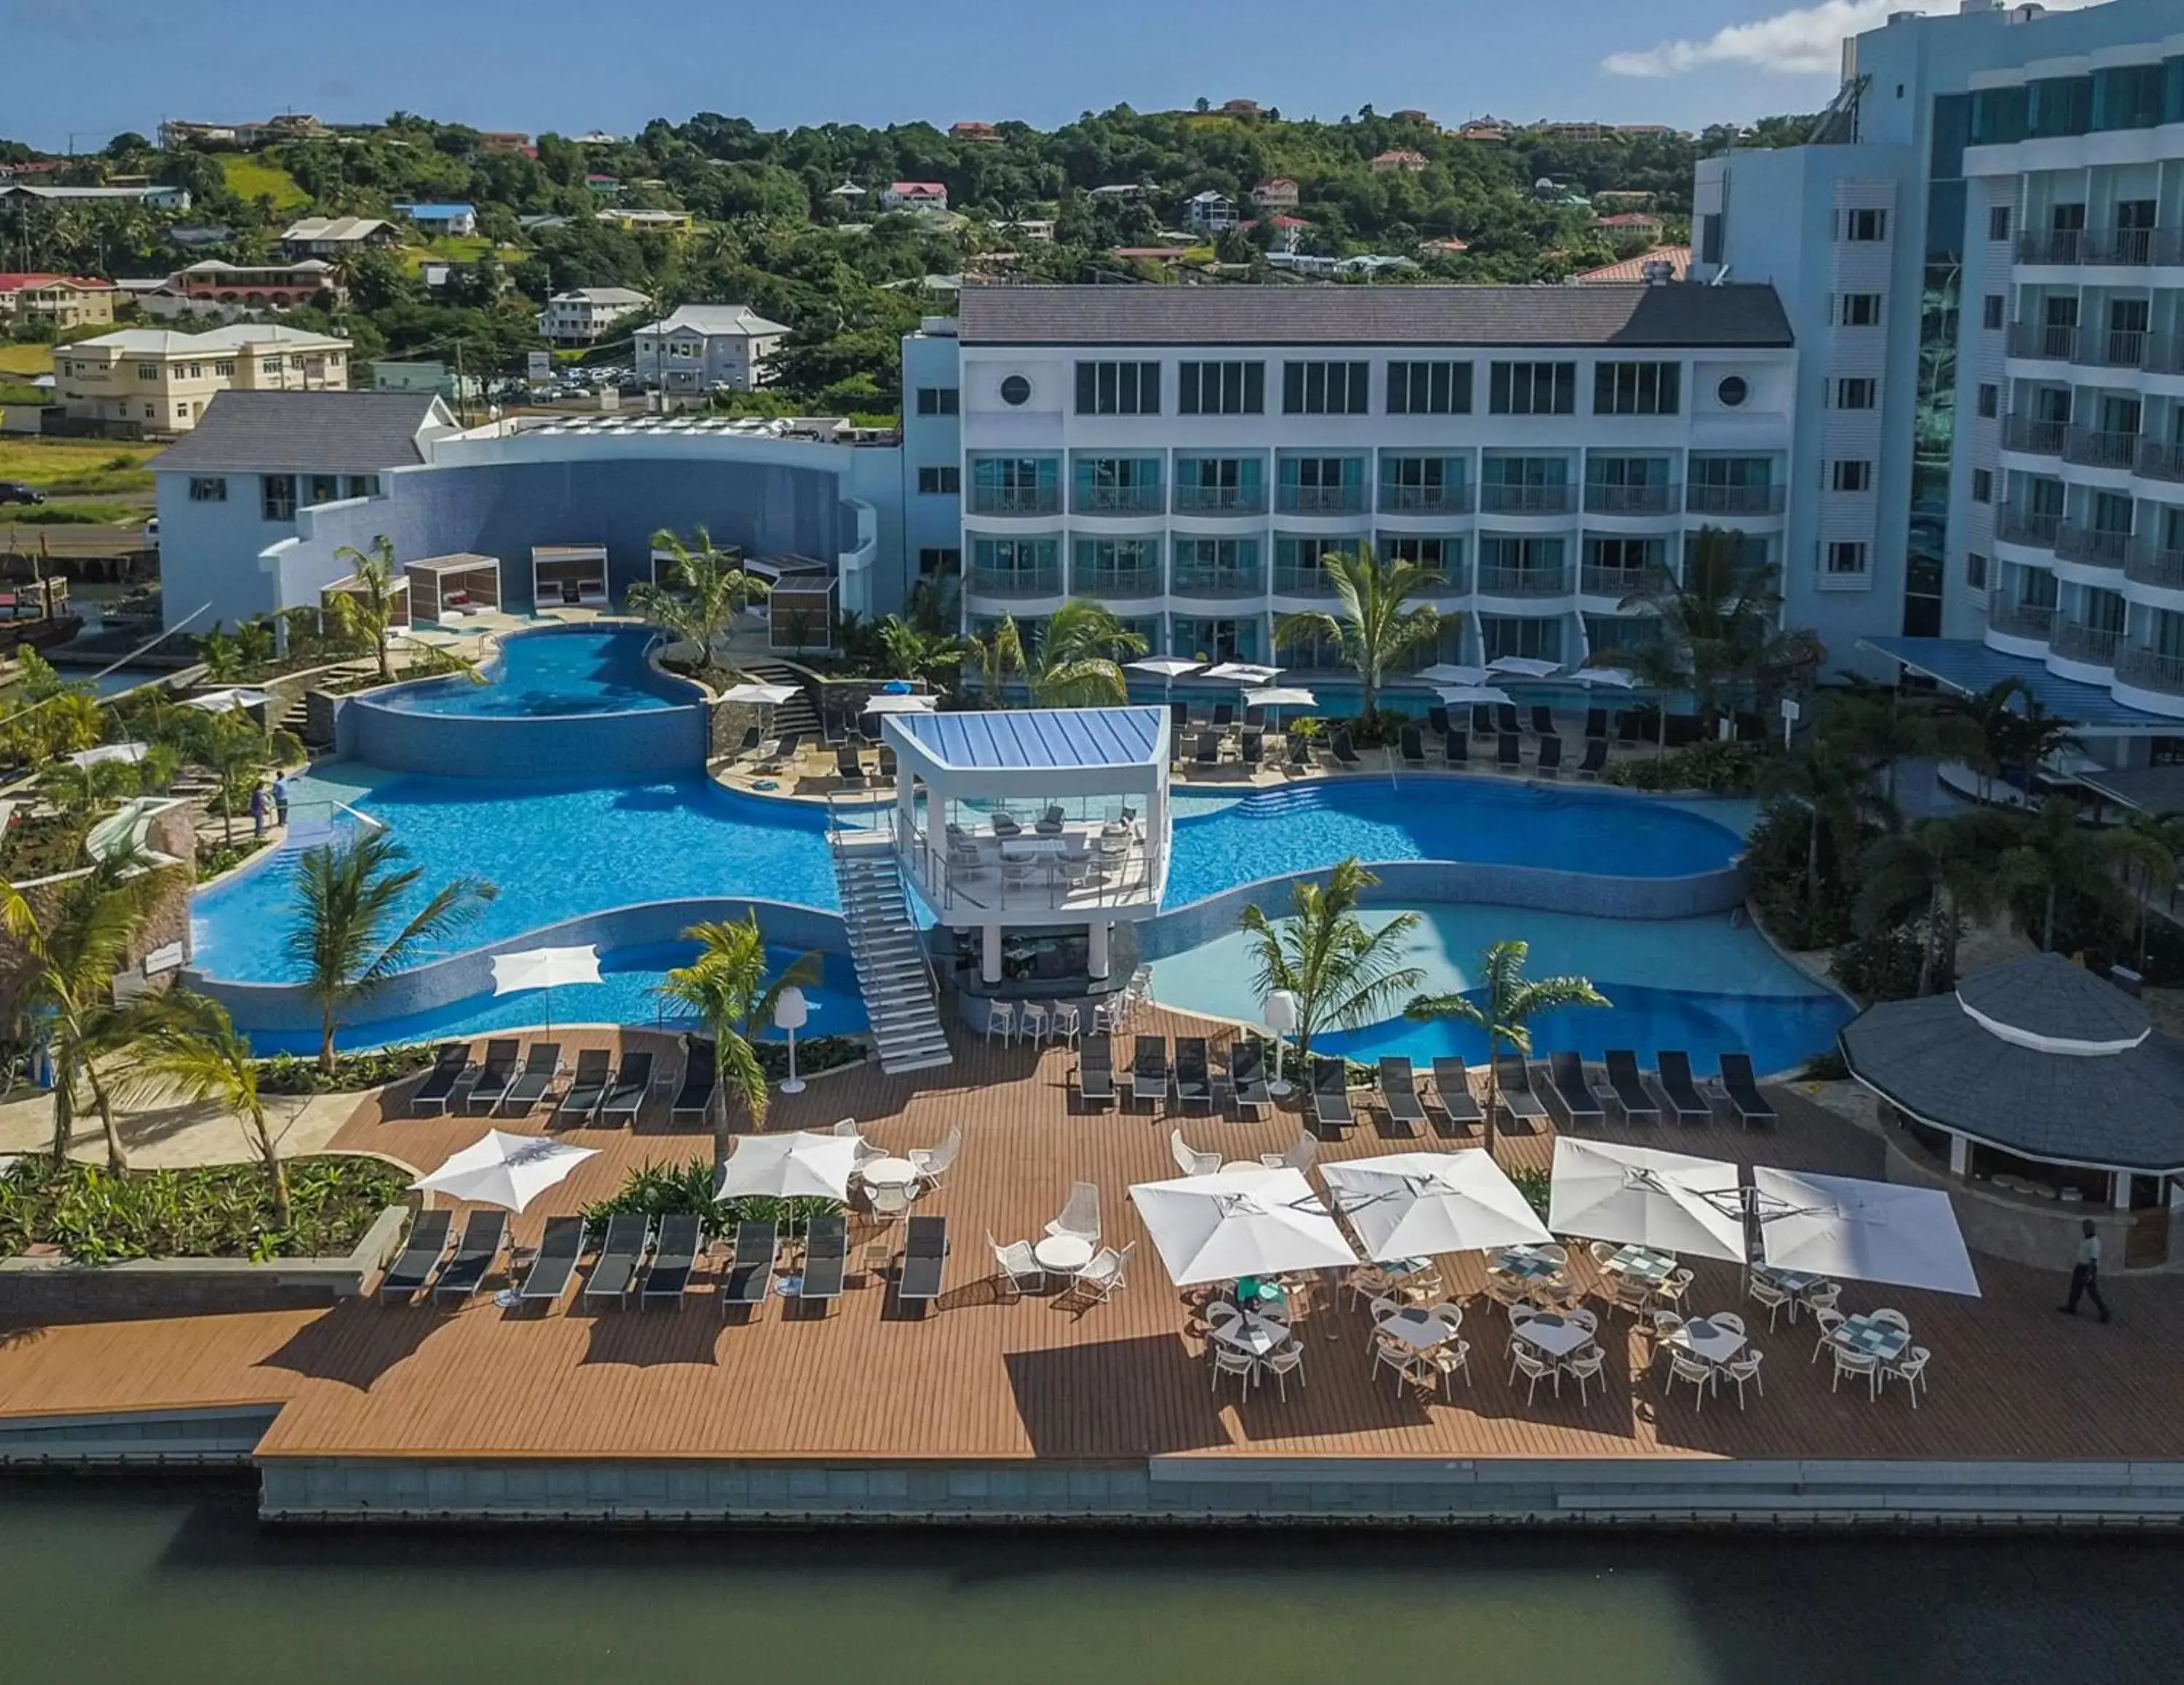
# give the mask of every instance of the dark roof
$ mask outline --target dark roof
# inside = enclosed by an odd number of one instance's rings
[[[2150,1023],[2142,1004],[2117,986],[2058,953],[2038,953],[2014,962],[1988,967],[1962,979],[1956,994],[1964,1005],[1986,1018],[2025,1033],[2060,1041],[2109,1045],[2137,1041],[2146,1035]]]
[[[309,471],[382,469],[425,461],[416,435],[430,422],[437,399],[431,393],[226,391],[213,398],[194,429],[152,460],[153,471]]]
[[[1772,286],[967,286],[961,293],[959,337],[963,343],[989,344],[1409,344],[1643,347],[1790,347],[1794,342],[1787,319]]]

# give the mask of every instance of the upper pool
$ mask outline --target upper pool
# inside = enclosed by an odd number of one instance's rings
[[[691,706],[699,697],[692,685],[652,669],[645,655],[660,634],[648,627],[618,627],[608,628],[542,629],[508,634],[484,669],[488,682],[481,685],[461,675],[376,693],[370,700],[377,706],[404,712],[489,718],[535,718],[641,711]]]
[[[1439,860],[1535,867],[1580,873],[1662,879],[1696,875],[1721,868],[1742,851],[1741,839],[1724,825],[1674,804],[1636,797],[1479,775],[1320,779],[1248,797],[1214,812],[1177,817],[1166,905],[1180,906],[1259,879],[1320,869],[1351,856],[1368,862]]]

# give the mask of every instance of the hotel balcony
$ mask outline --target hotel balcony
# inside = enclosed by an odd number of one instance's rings
[[[2060,516],[2052,512],[2023,511],[2006,506],[1997,512],[1996,538],[2002,542],[2045,550],[2053,550],[2057,543]]]
[[[1632,516],[1674,514],[1679,510],[1680,488],[1672,484],[1625,485],[1588,483],[1583,489],[1583,507],[1586,513]]]
[[[1034,599],[1063,595],[1062,567],[1059,561],[1045,565],[1006,568],[971,566],[967,572],[967,590],[973,596],[998,599]]]
[[[1323,566],[1305,565],[1286,565],[1277,563],[1273,570],[1273,594],[1278,596],[1330,598],[1337,594],[1334,578]]]
[[[2028,231],[2017,236],[2014,259],[2019,265],[2062,266],[2096,265],[2131,267],[2184,262],[2184,231],[2172,227],[2094,230]]]
[[[2021,321],[2009,326],[2005,349],[2009,357],[2024,360],[2059,361],[2071,361],[2080,332],[2075,324],[2049,324]]]
[[[2165,695],[2184,697],[2184,656],[2165,655],[2138,647],[2125,647],[2115,653],[2114,672],[2117,683]]]
[[[1061,490],[1057,485],[1013,488],[980,486],[974,483],[968,493],[968,512],[974,516],[1053,516],[1061,513]]]
[[[1163,491],[1157,484],[1144,486],[1078,486],[1072,496],[1072,513],[1082,515],[1103,516],[1157,516],[1164,511]]]
[[[2062,454],[2064,460],[2076,466],[2130,471],[2137,460],[2142,436],[2136,432],[2108,432],[2081,427],[2070,427],[2066,432]]]
[[[1604,566],[1586,563],[1580,566],[1580,589],[1583,594],[1615,599],[1618,602],[1641,589],[1647,577],[1647,569]]]
[[[1571,569],[1567,563],[1557,566],[1540,567],[1509,567],[1482,564],[1478,572],[1478,591],[1480,595],[1534,599],[1564,596],[1571,593]]]
[[[2124,566],[2126,578],[2134,583],[2176,590],[2184,590],[2184,548],[2162,548],[2146,539],[2135,543],[2126,553]]]
[[[1686,487],[1685,509],[1688,513],[1702,515],[1763,516],[1781,514],[1785,506],[1786,488],[1779,485],[1758,486],[1725,486],[1693,483]]]
[[[2130,534],[2080,526],[2075,523],[2063,522],[2055,529],[2054,549],[2057,560],[2095,567],[2123,568],[2131,542]]]
[[[1472,512],[1471,487],[1467,483],[1457,483],[1437,485],[1382,483],[1378,489],[1378,508],[1380,513],[1407,515],[1463,515]]]
[[[2034,455],[2059,455],[2062,453],[2068,425],[2064,421],[2012,414],[2004,419],[2002,443],[2004,449]]]
[[[1206,566],[1178,561],[1173,565],[1169,588],[1170,596],[1203,599],[1259,598],[1266,594],[1266,574],[1262,566]]]
[[[2137,369],[2145,366],[2153,337],[2143,330],[2083,328],[2079,329],[2070,361],[2082,366]]]
[[[1578,502],[1578,488],[1571,484],[1547,485],[1527,485],[1487,483],[1480,485],[1480,512],[1526,515],[1557,515],[1575,512]]]
[[[2053,606],[2020,603],[1993,602],[1989,606],[1987,628],[1998,635],[2038,642],[2048,640],[2057,613]]]
[[[1077,562],[1071,569],[1071,594],[1104,600],[1128,600],[1154,598],[1162,595],[1164,589],[1162,570],[1157,563],[1136,567],[1121,567]]]
[[[2149,439],[2140,443],[2135,471],[2140,477],[2172,482],[2184,482],[2184,441],[2166,444]]]
[[[1177,514],[1199,516],[1259,516],[1267,514],[1268,504],[1263,487],[1212,487],[1178,485],[1173,489],[1173,511]]]
[[[2050,654],[2058,659],[2107,669],[2115,665],[2117,650],[2122,636],[2120,629],[2098,628],[2070,620],[2057,620],[2053,625],[2050,638]]]
[[[1279,514],[1329,516],[1362,514],[1367,509],[1365,488],[1361,484],[1351,486],[1306,486],[1284,483],[1277,486],[1275,511]]]

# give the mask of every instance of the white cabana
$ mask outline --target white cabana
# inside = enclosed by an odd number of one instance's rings
[[[66,755],[64,758],[70,764],[86,769],[109,762],[141,763],[144,758],[148,745],[141,742],[128,742],[101,745],[94,748]]]
[[[766,706],[777,706],[792,700],[800,693],[797,686],[754,682],[745,682],[731,687],[722,694],[720,701]]]
[[[1392,1154],[1324,1164],[1322,1170],[1334,1202],[1373,1260],[1390,1260],[1549,1241],[1552,1237],[1523,1195],[1489,1152],[1475,1149],[1448,1153],[1418,1152]]]
[[[1439,663],[1424,669],[1414,676],[1420,681],[1435,686],[1447,685],[1463,686],[1482,684],[1488,676],[1485,667],[1458,664]]]
[[[1246,662],[1224,662],[1208,668],[1201,676],[1206,680],[1248,687],[1267,685],[1284,670],[1279,667]]]
[[[1947,1192],[1939,1190],[1754,1166],[1752,1208],[1760,1225],[1764,1261],[1770,1266],[1828,1277],[1847,1278],[1979,1297],[1981,1291]]]
[[[544,1137],[492,1130],[482,1141],[451,1156],[436,1170],[409,1185],[414,1190],[439,1193],[455,1201],[496,1205],[519,1213],[540,1193],[561,1181],[580,1162],[594,1155],[597,1150]]]
[[[552,990],[555,986],[596,984],[601,980],[596,946],[585,945],[571,946],[546,946],[494,956],[491,961],[496,996],[536,989],[546,991],[545,1027],[551,1028]]]
[[[498,558],[474,553],[453,553],[408,562],[404,568],[410,598],[411,623],[420,625],[443,624],[457,621],[471,614],[499,608],[502,600],[500,565]]]
[[[1562,662],[1533,657],[1503,656],[1489,662],[1487,669],[1490,675],[1520,677],[1529,678],[1544,678],[1561,672]]]
[[[185,699],[184,706],[217,714],[263,706],[273,700],[269,693],[249,689],[231,688],[215,690]]]
[[[1556,1140],[1548,1226],[1554,1232],[1745,1263],[1743,1199],[1738,1169],[1734,1163],[1649,1148],[1563,1136]]]
[[[716,1196],[721,1201],[748,1197],[818,1197],[845,1203],[861,1141],[859,1136],[796,1131],[789,1134],[738,1136],[733,1152],[722,1169]]]
[[[1253,1168],[1133,1186],[1129,1193],[1172,1279],[1178,1287],[1254,1275],[1347,1266],[1357,1262],[1356,1253],[1302,1174],[1293,1169]]]
[[[608,550],[603,543],[583,543],[564,544],[533,545],[531,553],[533,611],[558,607],[604,606],[610,601]]]

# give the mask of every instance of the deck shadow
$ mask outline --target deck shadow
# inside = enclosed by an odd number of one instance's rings
[[[306,1378],[330,1381],[365,1392],[401,1363],[416,1354],[433,1335],[450,1326],[454,1319],[426,1302],[414,1305],[382,1306],[376,1299],[360,1297],[343,1301],[292,1334],[282,1345],[260,1359],[258,1366],[283,1370]]]
[[[1160,1334],[1006,1353],[1003,1362],[1020,1420],[1038,1457],[1146,1456],[1227,1447],[1231,1442],[1214,1400],[1205,1390],[1205,1369],[1173,1334]]]
[[[709,1295],[680,1308],[648,1312],[632,1304],[629,1308],[605,1311],[591,1316],[587,1347],[577,1361],[579,1365],[612,1364],[645,1368],[679,1364],[718,1366],[716,1342],[722,1321]]]

